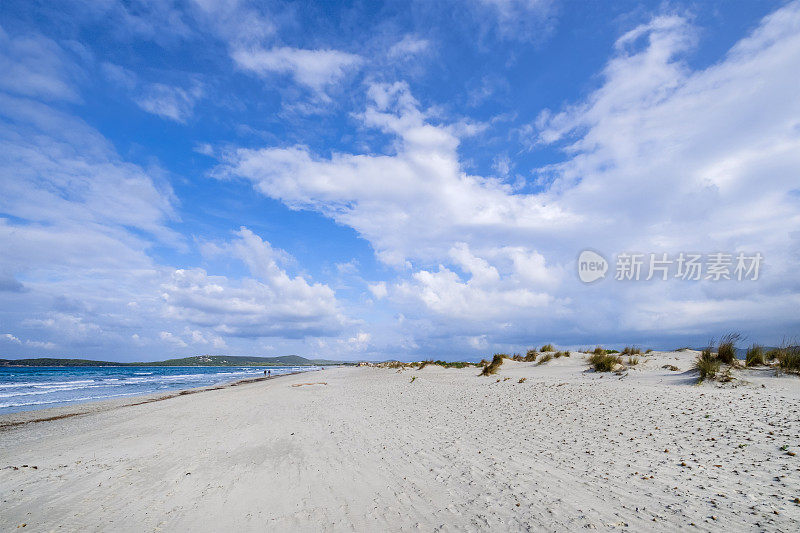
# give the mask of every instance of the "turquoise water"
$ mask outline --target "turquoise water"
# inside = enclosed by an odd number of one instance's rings
[[[319,367],[142,367],[0,367],[0,414],[44,408],[128,396],[214,385],[251,377],[263,376],[264,370],[271,370],[272,376],[293,372],[315,370]]]

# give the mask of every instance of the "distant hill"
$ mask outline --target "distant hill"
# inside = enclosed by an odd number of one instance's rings
[[[165,360],[163,361],[126,363],[80,359],[43,358],[27,359],[0,359],[0,366],[19,366],[32,367],[55,366],[95,367],[114,366],[319,366],[347,364],[348,362],[317,359],[309,359],[295,355],[268,357],[202,355],[191,357]]]

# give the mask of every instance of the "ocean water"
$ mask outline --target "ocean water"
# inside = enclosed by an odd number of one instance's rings
[[[319,367],[142,367],[0,367],[0,414],[45,408],[120,397],[214,385],[251,377],[263,376],[264,370],[271,370],[272,376],[293,372],[315,370]]]

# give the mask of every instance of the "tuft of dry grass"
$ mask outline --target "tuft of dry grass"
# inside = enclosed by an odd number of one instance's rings
[[[595,347],[595,348],[591,353],[595,354],[596,355],[606,355],[606,350],[601,347],[599,345]]]
[[[498,353],[494,355],[493,360],[487,365],[483,369],[481,375],[486,376],[496,374],[503,363],[503,361],[508,355]]]
[[[545,364],[546,363],[553,359],[553,354],[552,352],[548,352],[542,354],[537,363],[539,365]]]
[[[553,345],[548,343],[548,344],[543,345],[539,351],[542,352],[552,352],[556,351]]]
[[[412,376],[410,383],[413,383],[417,378],[417,376]]]
[[[424,366],[435,363],[431,360],[424,360],[426,361],[421,361],[418,366],[417,370],[421,370],[426,367]]]
[[[628,357],[627,364],[631,366],[635,366],[639,364],[640,360],[639,358],[632,355]]]
[[[523,377],[519,379],[518,383],[524,383],[527,379],[528,378]]]
[[[606,354],[603,349],[603,353],[597,353],[597,351],[589,357],[589,362],[596,372],[608,372],[613,371],[617,364],[622,364],[622,359],[619,355]]]
[[[720,359],[712,353],[711,347],[710,346],[701,351],[700,355],[696,358],[694,367],[699,373],[698,383],[703,381],[708,378],[714,378],[720,369],[721,363]]]
[[[756,344],[754,344],[747,350],[746,354],[745,363],[747,367],[758,366],[765,365],[766,363],[764,351],[762,347]]]
[[[728,333],[721,338],[717,351],[717,358],[724,364],[732,365],[736,363],[735,348],[735,344],[741,337],[741,335],[737,333]]]
[[[529,349],[526,353],[526,354],[523,360],[526,362],[535,362],[536,359],[538,355],[536,349]]]
[[[621,353],[623,355],[637,355],[641,354],[641,349],[636,347],[626,346]]]
[[[782,371],[796,373],[800,373],[800,346],[791,346],[781,349],[778,358],[778,363],[779,367]]]

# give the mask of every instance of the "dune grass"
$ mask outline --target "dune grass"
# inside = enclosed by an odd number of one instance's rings
[[[777,357],[780,370],[793,373],[800,373],[800,346],[791,346],[781,349]]]
[[[556,351],[553,345],[548,343],[548,344],[543,345],[539,351],[542,352],[554,352]]]
[[[628,357],[627,364],[630,366],[635,366],[639,364],[640,360],[639,358],[632,355]]]
[[[497,373],[505,358],[507,358],[507,355],[498,353],[499,354],[495,354],[491,362],[483,368],[481,375],[486,376],[492,375]]]
[[[607,353],[605,349],[598,345],[595,348],[591,353],[592,353],[599,356],[602,355],[606,355]]]
[[[754,344],[747,350],[746,354],[745,363],[747,367],[757,366],[761,366],[766,364],[765,354],[763,348],[757,344]]]
[[[636,355],[641,354],[641,349],[636,347],[626,346],[621,353],[623,355]]]
[[[523,359],[524,362],[535,362],[535,361],[538,356],[536,349],[528,349],[525,356]]]
[[[552,352],[548,352],[546,353],[542,353],[542,354],[537,363],[539,365],[545,364],[546,363],[553,359],[553,354]]]
[[[613,370],[616,365],[624,363],[619,355],[606,354],[604,349],[602,353],[597,353],[596,349],[594,354],[589,357],[589,362],[590,364],[596,372],[609,372]]]
[[[698,383],[710,378],[714,378],[720,369],[721,361],[712,351],[710,346],[701,351],[700,355],[696,358],[694,367],[699,373]]]
[[[736,363],[735,348],[735,344],[741,337],[741,335],[737,333],[728,333],[721,338],[717,350],[717,357],[723,364],[733,365]]]
[[[523,377],[519,379],[518,383],[524,383],[527,379],[528,378]]]

